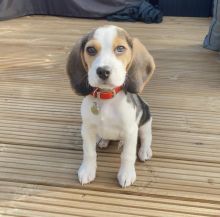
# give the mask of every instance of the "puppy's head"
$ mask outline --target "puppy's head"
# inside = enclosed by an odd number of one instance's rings
[[[67,71],[70,78],[73,89],[80,95],[87,95],[91,93],[94,88],[107,89],[111,89],[123,85],[125,90],[132,93],[138,93],[142,91],[147,82],[151,77],[155,68],[154,60],[140,41],[135,38],[131,38],[125,30],[115,26],[104,26],[96,29],[85,36],[75,44],[71,53],[70,53],[67,65]]]

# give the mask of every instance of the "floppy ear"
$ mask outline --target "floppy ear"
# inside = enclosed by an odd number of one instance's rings
[[[153,57],[151,56],[145,47],[138,39],[134,38],[132,41],[132,49],[133,51],[131,63],[130,63],[127,76],[127,80],[125,86],[128,92],[135,93],[140,93],[142,92],[144,87],[150,79],[155,69],[155,65]]]
[[[88,36],[85,36],[85,37],[78,41],[74,46],[70,54],[69,55],[67,63],[67,72],[69,76],[72,88],[73,88],[78,95],[82,95],[84,96],[89,94],[92,92],[93,88],[89,85],[88,80],[88,75],[85,62],[84,61],[83,52],[85,45],[88,40]]]

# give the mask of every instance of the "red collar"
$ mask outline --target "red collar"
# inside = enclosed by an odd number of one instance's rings
[[[102,90],[98,88],[96,88],[92,91],[91,95],[96,98],[103,99],[112,99],[116,94],[122,90],[122,86],[118,86],[120,87],[117,87],[109,91]]]

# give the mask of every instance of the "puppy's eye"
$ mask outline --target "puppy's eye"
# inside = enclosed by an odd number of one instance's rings
[[[115,49],[115,53],[117,54],[120,54],[124,52],[126,49],[124,46],[120,45],[121,46],[117,46]]]
[[[95,47],[88,47],[87,46],[86,51],[86,52],[89,54],[87,55],[94,56],[97,54],[97,51]]]

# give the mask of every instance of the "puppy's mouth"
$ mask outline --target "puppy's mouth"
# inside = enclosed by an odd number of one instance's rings
[[[119,86],[122,86],[123,84],[124,83],[120,84],[113,84],[110,80],[107,80],[103,81],[99,81],[96,86],[97,89],[97,87],[104,90],[111,90]]]

